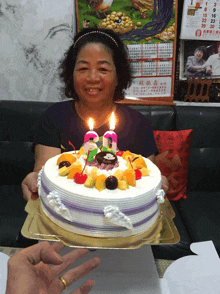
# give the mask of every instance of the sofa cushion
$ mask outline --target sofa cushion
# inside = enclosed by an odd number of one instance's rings
[[[25,176],[29,173],[33,171],[34,163],[34,154],[31,150],[32,143],[28,142],[6,141],[4,142],[0,142],[0,161],[1,165],[0,176],[0,180],[1,184],[6,185],[20,185]]]
[[[133,106],[129,106],[132,108],[138,111],[144,115],[150,122],[153,129],[156,130],[175,130],[176,126],[176,117],[175,108],[171,106],[140,106],[137,105]]]
[[[26,201],[23,199],[21,185],[0,185],[0,194],[2,201],[0,207],[0,242],[1,246],[15,246],[17,237],[20,231],[27,216],[27,214],[24,209],[25,209]]]
[[[176,106],[177,114],[177,129],[182,130],[190,128],[194,130],[191,137],[191,146],[189,162],[188,187],[188,191],[220,191],[220,117],[220,107],[206,107],[198,106],[194,107],[180,106]]]
[[[189,161],[188,185],[188,191],[210,191],[214,192],[216,191],[220,191],[220,148],[191,148],[190,152]]]
[[[181,198],[187,198],[187,188],[188,166],[189,157],[190,143],[192,130],[184,130],[182,131],[154,131],[154,135],[156,143],[159,153],[155,158],[155,163],[161,171],[162,175],[166,176],[169,182],[169,189],[166,195],[169,200],[178,200]]]
[[[21,185],[1,185],[0,188],[0,195],[2,200],[0,207],[0,215],[3,216],[17,216],[15,217],[25,216],[25,207],[27,202],[23,197],[23,195]]]
[[[220,219],[219,215],[220,203],[220,192],[193,191],[195,192],[188,191],[188,199],[182,199],[176,203],[180,216],[183,222],[192,241],[192,242],[196,242],[212,240],[215,246],[217,251],[220,256]]]
[[[25,141],[29,142],[33,141],[33,137],[32,130],[34,125],[39,121],[42,114],[47,108],[54,103],[31,102],[15,101],[1,101],[0,116],[0,140],[15,141]]]

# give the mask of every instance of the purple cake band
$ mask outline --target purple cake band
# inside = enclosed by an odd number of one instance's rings
[[[60,221],[64,222],[75,227],[87,230],[107,232],[116,232],[127,231],[128,229],[124,227],[118,226],[94,226],[86,224],[80,223],[74,221],[70,221],[64,218],[60,215],[58,214],[47,205],[45,203],[42,198],[43,197],[40,197],[43,204],[49,213],[54,217]],[[135,228],[144,224],[154,217],[157,212],[158,212],[159,208],[157,208],[157,210],[151,215],[141,221],[134,224],[133,225],[134,229]],[[105,215],[102,212],[103,216]]]
[[[99,215],[103,215],[103,211],[101,210],[91,208],[87,208],[79,206],[75,204],[67,202],[62,200],[62,203],[70,210],[74,210],[86,213],[90,213]],[[155,205],[157,201],[157,200],[156,196],[153,200],[146,204],[135,208],[129,209],[125,209],[121,212],[128,216],[140,213],[148,209],[149,209]],[[44,191],[46,194],[47,195],[51,192],[46,186],[41,179],[41,186]]]

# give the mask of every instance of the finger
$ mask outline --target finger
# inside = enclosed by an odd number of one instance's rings
[[[100,264],[100,260],[98,257],[94,257],[94,258],[89,260],[85,262],[79,266],[66,272],[62,277],[66,280],[68,286],[79,279],[80,278],[87,274],[95,268]]]
[[[22,183],[23,198],[28,201],[29,200],[31,199],[32,192],[30,191],[26,184]]]
[[[64,261],[61,265],[57,266],[51,266],[51,270],[53,271],[55,277],[56,276],[58,275],[66,269],[72,264],[79,259],[87,255],[89,251],[87,249],[83,249],[83,248],[81,249],[77,249],[73,250],[67,254],[63,256],[63,259]]]
[[[74,291],[68,294],[86,294],[90,292],[95,283],[93,280],[89,280],[85,282],[81,287]]]
[[[33,194],[32,192],[31,199],[35,200],[39,197],[38,192],[34,192]]]
[[[59,253],[59,252],[63,250],[65,246],[62,242],[58,241],[54,242],[53,241],[53,245],[52,243],[51,246],[55,252]]]
[[[63,259],[59,254],[54,251],[48,242],[43,242],[36,244],[27,248],[26,248],[19,252],[17,256],[15,255],[18,261],[28,265],[35,265],[39,263],[41,261],[48,264],[55,264],[57,265],[62,263]]]
[[[38,174],[37,172],[33,172],[29,174],[28,174],[24,180],[23,180],[22,184],[23,196],[26,200],[33,199],[37,199],[38,197],[38,191],[37,182]]]

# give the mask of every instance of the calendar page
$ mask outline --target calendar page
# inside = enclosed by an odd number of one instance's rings
[[[220,0],[185,0],[184,3],[182,21],[180,39],[206,40],[212,40],[220,41]]]
[[[126,92],[126,99],[122,103],[133,104],[173,104],[173,95],[175,63],[177,9],[175,0],[80,0],[76,0],[76,9],[77,31],[85,27],[91,27],[108,28],[118,33],[125,44],[127,45],[129,53],[129,61],[131,65],[133,77],[133,81],[131,86]]]
[[[171,96],[172,88],[173,61],[174,53],[174,43],[159,43],[157,42],[152,44],[128,45],[129,53],[129,57],[131,61],[131,65],[133,69],[133,75],[135,78],[133,82],[131,87],[126,91],[128,97],[169,97]]]

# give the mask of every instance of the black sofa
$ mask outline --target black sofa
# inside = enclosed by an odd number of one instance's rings
[[[212,240],[217,250],[220,255],[220,157],[220,108],[216,107],[186,106],[131,106],[141,112],[150,120],[154,130],[178,130],[193,129],[190,152],[188,179],[188,186],[187,199],[182,199],[178,201],[172,201],[171,204],[176,214],[174,221],[180,235],[180,243],[169,245],[156,245],[152,247],[155,258],[170,259],[174,260],[186,255],[193,254],[190,250],[190,244],[193,242]],[[1,101],[0,106],[0,160],[1,166],[0,177],[1,181],[0,194],[1,199],[0,212],[0,246],[25,247],[31,245],[37,241],[23,238],[19,233],[26,218],[26,213],[24,209],[26,202],[22,197],[21,182],[26,175],[32,171],[34,163],[34,155],[31,150],[32,140],[31,132],[34,126],[39,121],[41,114],[53,103],[35,102]]]

